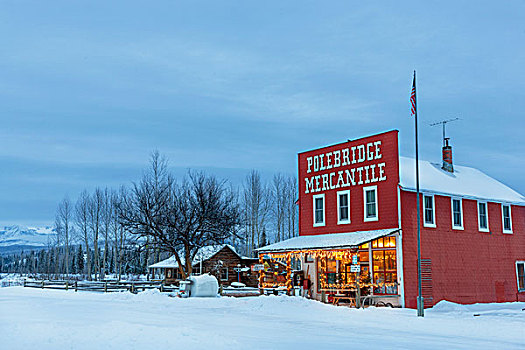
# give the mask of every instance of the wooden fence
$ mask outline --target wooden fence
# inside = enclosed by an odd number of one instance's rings
[[[100,292],[120,292],[127,291],[135,293],[151,289],[157,289],[161,292],[178,292],[178,288],[173,286],[165,286],[159,281],[83,281],[51,280],[30,280],[24,282],[22,286],[32,288],[66,290]],[[226,296],[238,297],[255,296],[260,295],[259,288],[254,288],[247,287],[243,288],[226,288],[222,289],[221,295]]]
[[[72,290],[77,291],[106,292],[117,292],[128,291],[135,293],[151,289],[158,289],[162,292],[173,292],[179,289],[175,287],[168,287],[159,282],[133,281],[78,281],[56,280],[35,280],[33,281],[24,281],[23,287],[47,289]]]

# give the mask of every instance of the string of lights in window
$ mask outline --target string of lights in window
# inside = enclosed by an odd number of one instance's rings
[[[286,282],[265,282],[265,270],[259,271],[259,285],[263,288],[273,288],[286,287],[290,292],[292,288],[291,275],[291,258],[303,257],[308,255],[314,258],[321,258],[319,264],[321,269],[319,279],[321,289],[354,290],[358,288],[364,288],[373,287],[373,288],[398,286],[398,282],[388,283],[384,282],[380,283],[376,282],[370,282],[370,277],[368,273],[359,275],[359,285],[357,282],[345,283],[338,281],[335,283],[328,283],[327,278],[327,259],[338,260],[345,264],[351,264],[353,257],[357,255],[357,250],[328,250],[310,249],[305,250],[284,252],[271,252],[259,254],[259,261],[262,265],[266,257],[283,264],[286,260]],[[272,273],[277,274],[277,270]]]

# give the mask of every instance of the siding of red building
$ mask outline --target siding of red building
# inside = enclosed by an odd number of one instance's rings
[[[398,131],[390,131],[383,133],[302,153],[298,155],[299,178],[299,235],[311,235],[363,231],[402,227],[402,235],[400,239],[402,256],[398,256],[398,274],[406,308],[416,308],[416,298],[418,294],[416,196],[414,192],[399,190],[400,205],[398,207],[399,166],[398,143]],[[451,196],[434,195],[434,201],[436,228],[423,226],[423,203],[421,199],[421,238],[423,282],[423,296],[427,298],[425,304],[428,308],[441,300],[463,303],[492,302],[525,301],[525,292],[518,292],[516,269],[516,261],[525,261],[525,206],[511,205],[512,234],[503,233],[502,204],[487,201],[489,232],[481,232],[478,227],[478,213],[476,200],[462,198],[463,230],[452,229]],[[307,191],[307,179],[360,166],[370,166],[385,162],[386,180],[353,185],[349,187],[324,189],[319,191]],[[309,172],[308,158],[322,155],[359,145],[377,142],[381,141],[381,158],[368,160],[361,163]],[[364,221],[364,208],[363,187],[377,185],[378,201],[378,221]],[[350,189],[350,224],[338,224],[337,191]],[[325,194],[325,225],[314,226],[313,195]],[[401,207],[401,223],[397,214]]]
[[[451,197],[435,195],[435,210],[436,228],[424,227],[421,217],[421,255],[425,262],[425,276],[423,296],[432,297],[424,306],[430,306],[441,300],[446,300],[461,303],[496,302],[525,301],[525,292],[518,293],[515,261],[525,260],[525,207],[512,205],[511,210],[513,234],[504,234],[502,227],[502,209],[500,203],[488,202],[488,212],[489,232],[479,232],[478,224],[477,200],[462,199],[464,230],[452,229]],[[417,273],[417,227],[416,196],[414,192],[401,191],[401,218],[405,307],[416,308],[416,301],[418,284]]]
[[[397,228],[399,224],[398,220],[397,187],[399,180],[398,141],[398,130],[387,132],[318,149],[298,154],[299,182],[299,235],[310,235],[349,232],[390,228]],[[386,180],[360,184],[353,186],[341,188],[335,188],[313,193],[305,193],[307,188],[305,179],[313,176],[331,173],[360,166],[376,165],[385,162],[385,172]],[[381,158],[363,162],[358,164],[314,172],[308,172],[308,158],[364,144],[376,142],[381,140]],[[363,187],[377,185],[378,201],[378,221],[364,222],[364,202]],[[337,201],[337,191],[350,189],[350,216],[351,222],[347,224],[338,224]],[[325,225],[317,227],[313,226],[313,197],[317,194],[325,194]]]

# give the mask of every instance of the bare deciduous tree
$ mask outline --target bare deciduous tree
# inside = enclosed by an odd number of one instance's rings
[[[115,252],[114,256],[115,262],[115,270],[118,276],[118,280],[120,280],[122,276],[122,265],[123,257],[127,239],[127,231],[124,227],[120,221],[119,214],[119,208],[121,208],[122,199],[126,196],[126,189],[122,186],[119,192],[113,191],[111,193],[111,210],[112,208],[110,225],[111,229],[111,237],[114,247]]]
[[[273,179],[272,184],[271,194],[273,199],[273,210],[272,210],[275,222],[276,228],[276,241],[280,241],[285,239],[285,228],[287,209],[287,195],[288,193],[287,188],[288,184],[284,176],[280,173],[274,175]]]
[[[139,236],[139,242],[148,244],[150,248],[158,248],[174,255],[178,263],[181,274],[184,278],[192,272],[192,262],[199,249],[206,245],[223,242],[234,234],[239,222],[239,215],[233,192],[227,190],[225,184],[217,181],[214,177],[207,176],[202,173],[189,173],[187,178],[180,184],[176,183],[167,168],[167,160],[161,157],[158,152],[154,152],[151,158],[150,167],[140,182],[134,185],[132,191],[122,199],[119,212],[120,217],[127,230]]]
[[[285,212],[287,224],[287,233],[288,239],[293,237],[297,235],[297,223],[298,209],[297,205],[298,193],[298,185],[297,180],[294,176],[290,176],[286,182],[286,187]]]
[[[261,177],[259,172],[253,169],[246,178],[243,188],[244,192],[242,206],[244,217],[246,221],[246,251],[247,255],[252,255],[254,247],[259,247],[261,242],[261,235],[265,227],[270,211],[270,198],[267,186],[262,183]]]
[[[99,279],[101,268],[99,252],[99,245],[100,233],[103,220],[104,202],[104,195],[103,191],[99,188],[97,188],[91,197],[89,201],[89,221],[91,233],[91,237],[93,241],[94,259],[94,264],[95,280]]]
[[[83,191],[77,200],[75,207],[75,221],[79,238],[79,240],[83,241],[86,251],[86,263],[85,267],[88,280],[91,280],[91,273],[92,269],[91,265],[90,242],[91,241],[90,234],[90,213],[89,204],[90,200],[89,195],[86,191]]]
[[[108,263],[109,243],[112,215],[112,203],[110,190],[106,187],[102,193],[101,228],[104,239],[104,249],[101,270],[101,278],[104,279],[106,274],[108,271]]]
[[[65,267],[65,273],[69,279],[69,249],[70,247],[73,228],[73,207],[70,200],[66,197],[58,205],[56,214],[55,218],[55,222],[58,240],[58,243],[62,242],[64,246],[64,260],[63,267]],[[60,250],[60,243],[58,246],[58,250]]]

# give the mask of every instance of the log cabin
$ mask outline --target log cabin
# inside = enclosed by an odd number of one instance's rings
[[[192,274],[197,275],[209,273],[215,276],[221,285],[227,286],[234,282],[240,282],[252,287],[257,287],[257,273],[251,272],[251,265],[256,263],[258,259],[253,259],[239,255],[236,251],[234,247],[228,244],[222,244],[218,245],[211,245],[203,247],[197,252],[193,260],[192,267]],[[164,285],[176,285],[181,279],[181,274],[179,270],[179,266],[174,256],[172,256],[147,267],[150,269],[154,269],[162,276]]]

